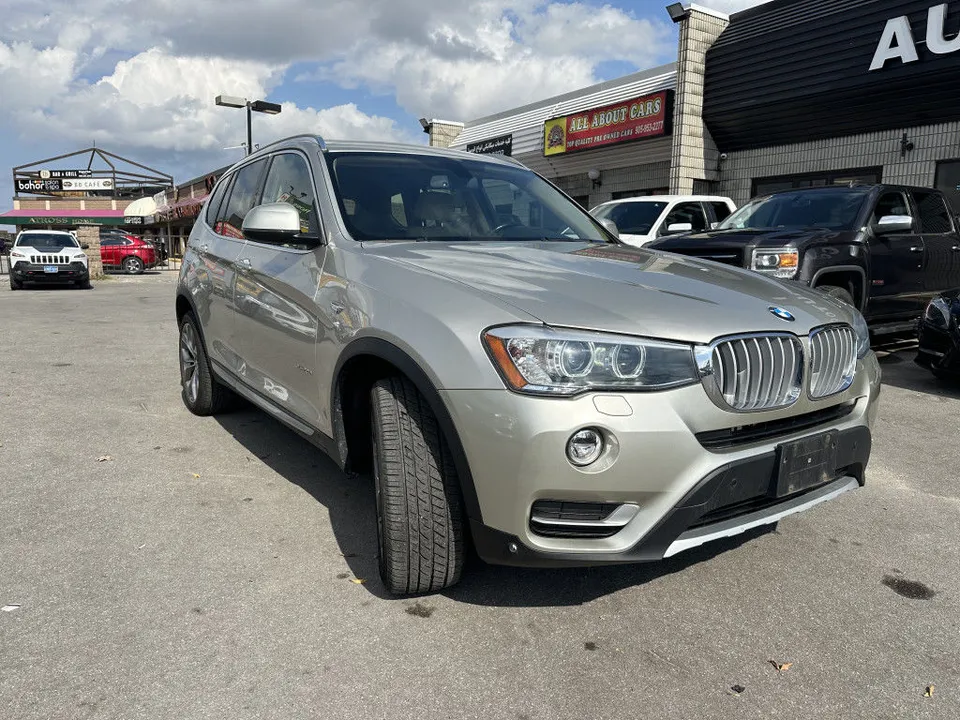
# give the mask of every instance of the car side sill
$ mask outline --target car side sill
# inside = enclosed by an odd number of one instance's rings
[[[861,486],[856,478],[848,476],[833,482],[817,490],[771,508],[741,516],[722,522],[684,532],[668,547],[663,557],[665,558],[719,539],[736,535],[766,524],[772,524],[787,516],[801,512]]]
[[[217,379],[227,385],[235,392],[265,411],[271,414],[278,420],[289,426],[298,432],[308,437],[312,436],[316,433],[315,429],[302,422],[289,413],[277,407],[236,379],[232,375],[220,362],[214,361],[217,366]]]

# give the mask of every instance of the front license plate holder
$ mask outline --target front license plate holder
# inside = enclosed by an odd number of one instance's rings
[[[833,431],[816,435],[792,442],[783,444],[778,447],[778,472],[776,486],[776,497],[788,496],[830,482],[836,478],[838,450],[838,433]]]
[[[43,267],[44,273],[50,274],[54,274],[59,272],[59,268],[54,265],[48,265]]]

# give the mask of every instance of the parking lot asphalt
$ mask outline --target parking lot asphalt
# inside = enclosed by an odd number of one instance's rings
[[[494,718],[538,720],[552,718],[955,718],[960,716],[960,468],[960,390],[944,387],[912,362],[912,350],[881,354],[885,382],[867,487],[780,523],[778,530],[691,551],[658,565],[545,571],[490,567],[474,561],[458,588],[419,600],[389,598],[377,579],[370,479],[345,477],[319,452],[264,414],[249,408],[214,419],[193,417],[179,401],[173,273],[103,281],[93,290],[0,291],[0,717],[21,720],[61,718]]]

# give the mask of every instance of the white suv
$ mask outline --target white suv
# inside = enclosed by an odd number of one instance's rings
[[[11,250],[9,278],[11,290],[20,290],[25,283],[61,284],[84,288],[90,287],[88,259],[84,251],[89,246],[80,244],[72,233],[64,231],[28,230],[19,233]]]
[[[610,221],[616,225],[618,237],[623,243],[640,247],[663,236],[709,230],[737,209],[731,198],[719,196],[665,196],[644,196],[613,200],[594,207],[589,213],[599,220]]]

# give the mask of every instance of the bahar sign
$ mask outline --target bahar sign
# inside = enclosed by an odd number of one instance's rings
[[[671,116],[671,91],[662,91],[658,93],[628,100],[598,108],[547,120],[544,126],[544,155],[549,156],[596,148],[628,141],[661,136],[669,133]]]

